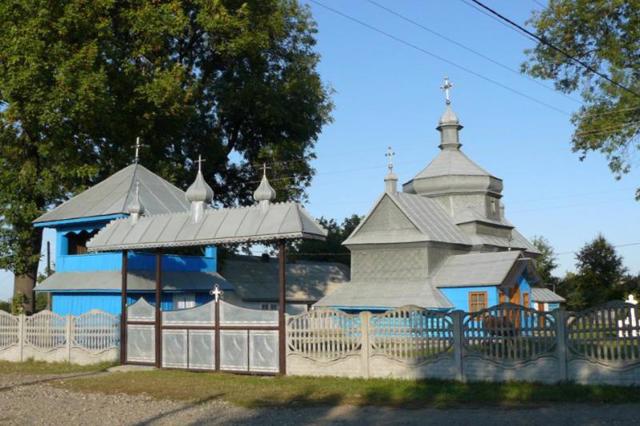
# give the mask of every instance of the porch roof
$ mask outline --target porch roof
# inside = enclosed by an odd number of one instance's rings
[[[310,216],[300,204],[288,202],[237,208],[206,209],[201,220],[194,224],[190,212],[143,216],[134,224],[129,218],[117,219],[110,223],[87,243],[88,251],[110,251],[117,250],[231,244],[293,239],[326,239],[327,231]]]

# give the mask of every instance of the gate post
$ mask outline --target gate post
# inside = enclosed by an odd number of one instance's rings
[[[66,316],[65,330],[66,348],[66,352],[67,362],[71,363],[72,340],[73,336],[72,333],[74,318],[71,314]]]
[[[155,300],[155,360],[156,368],[162,368],[162,325],[161,306],[162,266],[162,255],[160,249],[156,253],[156,277]]]
[[[286,347],[286,321],[285,317],[286,301],[286,244],[284,240],[279,240],[278,243],[279,271],[279,300],[278,323],[279,349],[279,375],[286,375],[286,358],[287,354]]]
[[[121,313],[120,336],[120,364],[122,365],[126,363],[127,355],[127,299],[128,298],[127,291],[128,259],[128,251],[123,249],[122,254],[121,279]]]
[[[559,381],[563,382],[568,381],[568,372],[567,365],[568,361],[566,324],[567,320],[567,313],[563,307],[561,307],[553,312],[556,324],[556,355],[558,366]]]
[[[18,334],[19,356],[19,361],[22,362],[24,361],[24,355],[25,337],[26,315],[23,313],[18,316],[19,320],[18,325]]]
[[[453,332],[453,352],[456,376],[456,380],[464,382],[465,380],[463,360],[464,356],[464,345],[463,341],[464,335],[464,312],[460,310],[451,312]]]
[[[367,311],[360,312],[360,316],[361,344],[361,375],[365,378],[369,378],[370,376],[370,326],[369,328],[370,323],[371,313]]]

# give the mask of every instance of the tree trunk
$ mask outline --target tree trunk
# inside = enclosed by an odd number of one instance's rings
[[[23,304],[23,309],[26,314],[30,314],[34,313],[35,309],[35,296],[34,289],[36,281],[36,277],[32,274],[24,274],[20,275],[16,275],[14,279],[14,298],[20,294],[25,295],[25,300]]]

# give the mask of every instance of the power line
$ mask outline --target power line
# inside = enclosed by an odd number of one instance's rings
[[[524,77],[538,85],[563,96],[573,101],[581,104],[582,101],[566,94],[558,91],[534,78],[522,73],[521,72],[482,53],[463,44],[408,17],[373,0],[365,0],[369,3],[381,9],[432,34],[488,61],[496,65],[521,77]]]
[[[560,53],[566,57],[589,71],[614,85],[639,98],[640,98],[640,94],[613,80],[583,61],[573,56],[564,49],[553,44],[545,38],[534,33],[493,9],[477,0],[469,0],[518,30],[523,33],[541,43]]]
[[[365,22],[359,19],[328,6],[316,0],[307,0],[331,12],[380,34],[395,41],[436,59],[448,64],[467,73],[475,76],[488,82],[550,109],[571,117],[570,113],[520,91],[491,78],[470,69],[466,67],[425,49],[419,46],[398,37],[379,28]]]

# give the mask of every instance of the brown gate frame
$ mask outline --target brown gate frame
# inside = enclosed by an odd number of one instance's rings
[[[163,326],[161,314],[162,280],[162,250],[156,250],[155,299],[155,354],[155,367],[162,368],[162,329],[211,329],[215,330],[215,370],[220,372],[220,330],[277,330],[279,342],[279,375],[286,375],[286,332],[285,328],[286,280],[286,240],[278,240],[279,285],[278,298],[279,296],[278,327],[266,326],[221,326],[219,316],[219,301],[216,299],[215,326]],[[121,335],[120,364],[137,364],[127,361],[127,324],[133,324],[137,323],[152,324],[148,322],[127,322],[128,250],[124,249],[122,253],[121,326]]]

